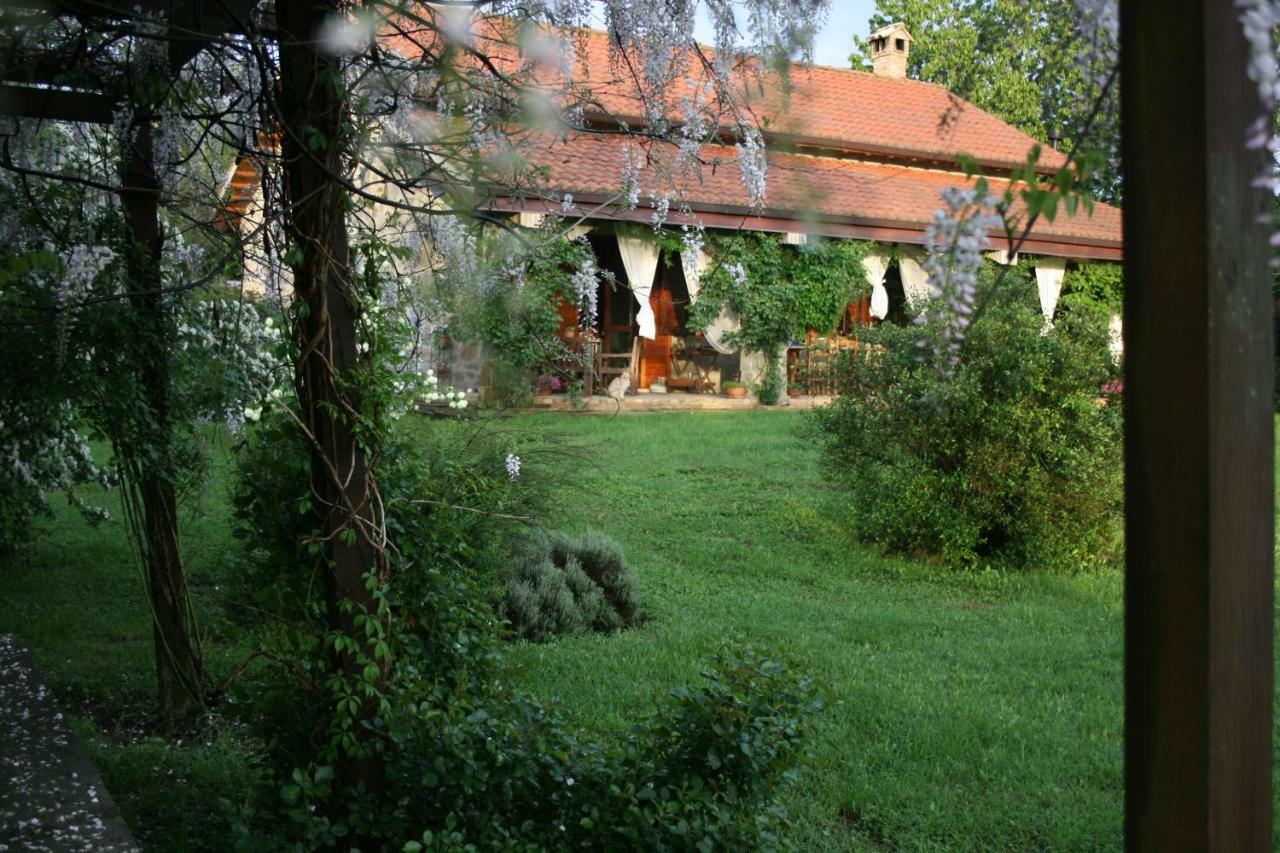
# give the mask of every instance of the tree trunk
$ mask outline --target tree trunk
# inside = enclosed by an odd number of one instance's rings
[[[361,787],[374,793],[383,787],[383,762],[367,724],[377,714],[377,698],[365,693],[364,667],[375,660],[372,640],[354,624],[357,616],[376,613],[377,602],[365,583],[368,572],[380,571],[382,551],[377,512],[373,509],[374,482],[365,447],[353,429],[360,402],[355,380],[360,369],[357,341],[358,296],[352,274],[345,212],[348,201],[344,156],[348,142],[346,93],[338,59],[320,51],[319,27],[326,17],[338,14],[334,0],[280,0],[276,8],[279,28],[283,173],[293,285],[298,306],[295,334],[300,345],[295,381],[303,418],[311,437],[310,484],[322,535],[328,630],[356,639],[359,651],[332,652],[328,664],[360,702],[355,714],[336,715],[333,722],[355,740],[339,747],[339,787]],[[376,690],[385,678],[385,662],[377,661]]]
[[[139,440],[137,446],[121,446],[116,449],[126,459],[143,518],[131,520],[146,563],[153,628],[161,716],[171,724],[196,713],[204,706],[201,680],[202,660],[193,639],[189,592],[179,544],[170,405],[171,355],[171,324],[163,294],[160,267],[163,237],[158,218],[160,186],[154,168],[150,116],[140,111],[132,125],[134,136],[124,154],[121,202],[131,244],[127,265],[131,304],[137,318],[136,361],[145,395],[145,411],[138,413]]]

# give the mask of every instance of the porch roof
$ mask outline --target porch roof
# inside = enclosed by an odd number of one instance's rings
[[[691,173],[673,174],[674,147],[662,143],[648,146],[638,180],[643,190],[637,209],[619,206],[623,167],[629,157],[624,146],[638,144],[621,136],[581,134],[563,140],[547,139],[524,150],[525,165],[539,168],[545,176],[543,191],[499,198],[493,206],[499,210],[563,211],[563,195],[573,195],[572,215],[608,219],[649,221],[664,189],[669,189],[670,223],[681,224],[695,218],[705,226],[783,232],[798,232],[919,244],[940,203],[940,190],[970,184],[963,173],[869,160],[803,154],[770,148],[766,153],[768,165],[764,208],[752,209],[734,148],[723,146],[704,146],[700,165]],[[1023,251],[1067,257],[1119,260],[1122,252],[1121,211],[1099,202],[1091,216],[1080,209],[1071,217],[1061,210],[1053,222],[1040,217]],[[996,178],[990,181],[994,192],[1002,191],[1007,183]],[[676,212],[682,201],[695,217]]]

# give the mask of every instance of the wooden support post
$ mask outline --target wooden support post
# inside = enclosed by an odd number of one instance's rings
[[[1273,557],[1273,445],[1271,293],[1267,241],[1272,198],[1249,184],[1264,168],[1263,157],[1244,148],[1247,125],[1262,111],[1246,71],[1247,51],[1233,0],[1128,0],[1121,4],[1125,203],[1126,472],[1127,550],[1125,658],[1126,846],[1135,851],[1272,849]]]

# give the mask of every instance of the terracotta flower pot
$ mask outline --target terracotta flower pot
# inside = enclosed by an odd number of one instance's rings
[[[747,394],[747,388],[739,386],[731,387],[724,389],[724,393],[727,397],[734,398],[744,398]]]

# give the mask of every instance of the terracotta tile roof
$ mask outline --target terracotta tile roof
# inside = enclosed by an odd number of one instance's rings
[[[987,164],[1009,166],[1022,164],[1036,140],[934,84],[910,79],[895,79],[850,69],[792,64],[789,92],[784,96],[780,79],[739,68],[734,89],[742,94],[742,101],[766,129],[766,137],[796,138],[814,146],[953,162],[957,153],[965,153]],[[611,62],[607,34],[587,30],[585,51],[577,57],[583,79],[598,99],[614,113],[632,118],[643,115],[642,104],[616,62]],[[706,80],[701,68],[691,61],[685,71],[692,69],[686,89],[691,91]],[[1066,158],[1047,148],[1041,159],[1046,167],[1058,168]]]
[[[922,232],[940,205],[940,190],[969,183],[962,173],[897,164],[769,150],[764,215],[797,221],[796,231],[804,231],[803,223],[815,220],[878,224]],[[591,135],[546,142],[528,149],[526,164],[545,170],[545,189],[552,200],[570,192],[580,201],[618,198],[627,141],[619,135]],[[710,146],[703,148],[700,174],[683,177],[678,183],[691,210],[752,213],[734,148]],[[1121,239],[1120,210],[1100,203],[1091,217],[1080,209],[1074,217],[1061,213],[1052,224],[1042,218],[1031,233],[1037,240],[1119,246]],[[650,161],[640,174],[641,205],[652,207],[652,186],[668,183],[669,162],[674,150],[668,145],[650,146]],[[994,179],[992,189],[1001,192],[1006,184]]]
[[[794,223],[798,232],[813,220],[880,227],[894,239],[918,242],[940,204],[940,190],[969,183],[953,166],[956,152],[966,153],[991,167],[1021,164],[1035,140],[933,84],[829,67],[796,67],[787,99],[776,84],[743,66],[734,80],[736,89],[773,139],[766,153],[769,164],[764,211],[751,211],[734,149],[724,145],[703,146],[701,171],[672,183],[662,163],[674,153],[672,146],[652,142],[645,148],[654,161],[641,173],[642,205],[650,204],[653,196],[677,187],[688,205],[706,219],[729,214],[758,223],[771,220]],[[619,133],[580,133],[562,140],[544,137],[519,150],[525,165],[543,170],[538,187],[521,186],[511,176],[489,175],[490,190],[500,197],[495,209],[520,209],[524,195],[543,200],[543,207],[554,207],[565,193],[593,203],[618,198],[628,143]],[[604,32],[585,30],[575,32],[575,75],[602,111],[635,124],[644,111],[637,89]],[[1120,210],[1100,203],[1093,214],[1060,215],[1053,223],[1040,219],[1031,237],[1043,243],[1042,251],[1080,257],[1118,257],[1122,240]],[[516,47],[519,40],[508,21],[491,19],[474,33],[476,48],[507,74],[523,64],[534,69],[533,78],[545,80],[557,73],[550,65],[529,64]],[[245,157],[233,181],[232,215],[242,215],[256,185],[257,165]],[[388,46],[406,56],[433,49],[433,35],[403,34],[382,36]],[[683,85],[674,87],[671,103],[697,90],[705,79],[700,60],[690,54]],[[647,219],[647,211],[600,210],[601,216]],[[1045,150],[1041,164],[1055,168],[1065,160],[1057,151]],[[997,179],[991,182],[998,192],[1004,185]]]
[[[761,73],[754,61],[740,61],[731,76],[738,107],[748,109],[771,137],[834,149],[954,164],[956,153],[968,154],[986,165],[1008,167],[1022,164],[1036,140],[932,83],[834,67],[792,64],[789,92],[784,93],[782,81],[774,75]],[[574,30],[573,77],[607,114],[627,121],[633,127],[643,123],[645,106],[632,70],[641,64],[638,60],[628,63],[604,31]],[[547,85],[560,86],[562,79],[555,63],[535,63],[520,54],[521,36],[511,20],[488,18],[475,26],[474,47],[507,74],[523,65]],[[667,115],[681,118],[680,100],[708,87],[709,73],[702,58],[691,52],[675,59],[683,80],[670,91]],[[408,56],[429,49],[435,34],[417,35],[385,35],[384,44]],[[1066,158],[1045,146],[1041,165],[1057,169]],[[715,59],[711,48],[700,48],[707,61]]]

